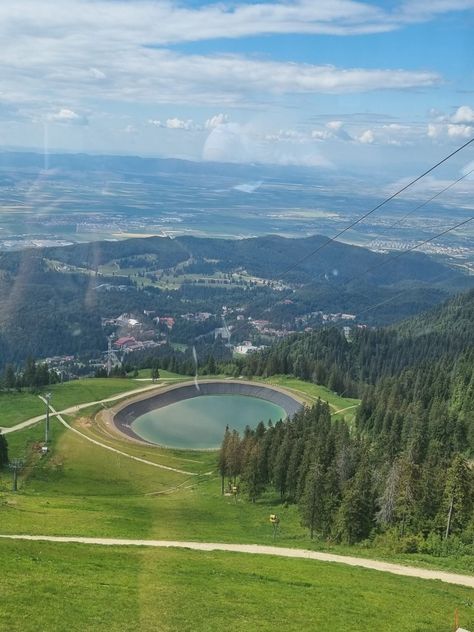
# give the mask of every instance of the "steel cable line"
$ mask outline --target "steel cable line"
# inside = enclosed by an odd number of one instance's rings
[[[280,274],[285,275],[296,268],[302,263],[316,254],[339,237],[358,224],[405,191],[458,153],[474,142],[474,137],[439,161],[437,163],[402,187],[357,219],[352,222],[332,237],[328,238],[325,242],[309,253],[306,254],[285,270]]]
[[[356,275],[348,280],[343,282],[343,285],[347,285],[371,271],[382,267],[391,261],[395,260],[407,253],[413,251],[430,242],[468,223],[474,219],[474,215],[445,230],[411,247],[401,251],[394,255],[366,269],[358,275]]]
[[[296,268],[302,263],[321,251],[325,247],[336,240],[340,236],[372,214],[405,191],[451,158],[474,142],[474,137],[440,160],[434,165],[402,187],[357,219],[312,251],[299,259],[293,264],[281,273],[280,277],[285,275]],[[454,181],[444,188],[431,198],[408,213],[401,221],[411,214],[437,197],[447,190],[451,188],[471,174],[474,170],[471,171]],[[430,241],[472,220],[472,217],[456,226],[446,230],[427,241]],[[245,328],[241,326],[235,329],[231,334],[234,335]],[[424,241],[416,246],[419,247],[425,243]],[[417,248],[412,248],[409,250],[414,250]],[[260,315],[264,314],[263,310]],[[410,251],[407,250],[402,253]]]
[[[397,220],[392,224],[384,228],[386,230],[390,229],[403,222],[406,218],[410,216],[418,210],[422,208],[438,197],[451,188],[466,178],[474,172],[474,168],[468,172],[456,180],[451,183],[424,202],[417,206],[406,214],[401,218]]]

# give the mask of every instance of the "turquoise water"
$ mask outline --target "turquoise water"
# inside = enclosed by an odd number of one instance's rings
[[[254,429],[260,421],[266,422],[270,419],[275,422],[286,417],[285,411],[279,406],[265,400],[250,396],[236,395],[205,395],[187,399],[147,413],[137,418],[132,424],[132,429],[136,434],[144,439],[167,447],[193,449],[205,449],[218,448],[221,444],[226,425],[242,432],[247,424]]]

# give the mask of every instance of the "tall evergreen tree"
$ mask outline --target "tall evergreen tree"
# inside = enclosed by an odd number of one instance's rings
[[[0,432],[0,469],[4,468],[8,465],[9,461],[8,454],[8,444],[5,436]]]
[[[324,480],[321,465],[315,464],[310,469],[306,478],[305,487],[299,502],[299,506],[302,524],[310,529],[310,536],[313,540],[315,532],[321,524],[321,512],[323,500],[324,488]]]
[[[471,516],[473,501],[473,475],[466,460],[458,453],[454,458],[448,471],[446,481],[444,501],[444,507],[446,515],[446,520],[445,539],[452,533],[461,530],[465,525]]]
[[[231,433],[227,424],[224,436],[219,453],[218,467],[221,478],[221,491],[222,495],[224,494],[225,482],[225,477],[229,475],[229,456],[228,451],[231,438]]]

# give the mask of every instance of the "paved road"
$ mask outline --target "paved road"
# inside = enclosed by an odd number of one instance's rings
[[[190,476],[197,476],[196,472],[190,472],[169,466],[164,465],[139,457],[127,453],[101,442],[96,440],[73,427],[65,421],[60,412],[56,411],[51,404],[49,407],[52,415],[57,417],[60,422],[68,429],[81,437],[97,446],[103,448],[132,460],[158,468]],[[40,396],[40,399],[46,404],[48,403],[44,397]]]
[[[199,551],[220,551],[305,559],[336,563],[410,577],[432,580],[437,580],[452,584],[474,588],[474,576],[463,575],[444,571],[432,570],[396,564],[375,560],[298,549],[250,544],[205,543],[199,542],[156,540],[140,540],[105,538],[97,538],[66,536],[0,535],[0,538],[16,540],[43,541],[62,543],[79,543],[93,545],[120,546],[139,546],[169,548],[181,548]]]
[[[128,397],[156,389],[165,385],[163,384],[154,384],[151,386],[144,387],[120,393],[101,400],[74,405],[60,411],[59,414],[72,414],[89,407],[99,404],[103,404],[116,401]],[[46,414],[43,414],[24,421],[14,426],[7,428],[0,427],[2,434],[8,434],[26,428],[42,421],[46,418]]]

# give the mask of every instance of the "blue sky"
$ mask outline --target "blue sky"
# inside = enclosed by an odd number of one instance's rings
[[[11,146],[182,157],[186,159],[306,165],[322,171],[380,169],[381,163],[401,174],[406,162],[422,165],[474,136],[474,0],[413,0],[382,2],[357,2],[353,0],[315,0],[218,3],[132,0],[3,0],[0,9],[0,145]],[[472,150],[456,162],[458,170],[473,160]]]

